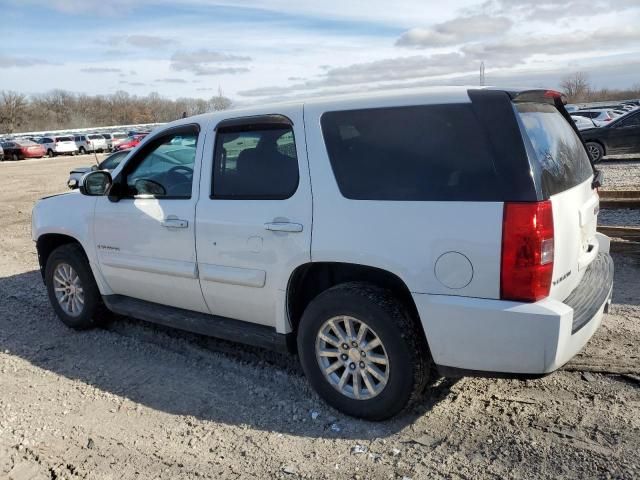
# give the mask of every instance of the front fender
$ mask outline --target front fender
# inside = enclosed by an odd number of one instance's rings
[[[78,242],[82,247],[86,254],[99,289],[103,295],[110,294],[111,292],[100,271],[93,239],[93,217],[97,198],[82,195],[77,191],[73,191],[62,194],[44,198],[36,202],[32,210],[32,238],[35,243],[45,235],[53,234],[70,237]]]

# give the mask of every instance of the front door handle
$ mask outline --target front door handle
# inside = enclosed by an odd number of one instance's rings
[[[176,218],[165,218],[161,223],[162,226],[168,228],[187,228],[188,226],[188,222],[189,221]]]
[[[284,222],[271,222],[269,223],[265,223],[265,229],[270,231],[298,233],[303,231],[303,225],[298,223]]]

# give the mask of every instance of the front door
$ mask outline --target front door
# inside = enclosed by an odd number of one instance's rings
[[[217,315],[275,327],[281,333],[287,330],[285,302],[285,292],[290,273],[299,265],[310,261],[311,231],[311,196],[302,113],[302,107],[292,107],[274,114],[224,120],[215,125],[215,137],[210,141],[203,160],[201,199],[197,206],[196,242],[198,254],[198,266],[203,294],[211,312]]]
[[[611,154],[623,154],[640,153],[640,112],[629,114],[614,125],[609,128],[608,142]]]
[[[199,161],[205,136],[196,124],[179,127],[152,139],[132,156],[115,178],[119,200],[114,202],[107,197],[98,198],[95,211],[94,232],[98,260],[105,280],[114,293],[171,306],[203,312],[208,312],[199,286],[195,246],[195,207],[198,196]]]

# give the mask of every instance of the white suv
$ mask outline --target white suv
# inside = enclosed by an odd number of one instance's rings
[[[179,120],[149,135],[112,174],[99,170],[84,175],[80,190],[40,200],[33,210],[33,228],[41,269],[53,308],[64,323],[79,330],[100,324],[108,310],[157,323],[256,345],[296,350],[310,383],[327,402],[347,414],[372,419],[389,418],[422,394],[434,364],[442,375],[537,376],[556,370],[576,354],[598,329],[612,294],[613,270],[608,238],[596,232],[599,177],[558,94],[548,91],[511,91],[459,87],[356,95],[215,113]]]
[[[75,155],[78,153],[78,149],[72,136],[51,136],[49,137],[44,137],[38,140],[38,141],[45,149],[47,156],[52,157],[59,155]]]
[[[108,150],[108,146],[107,141],[103,135],[97,134],[83,134],[74,136],[75,143],[78,148],[80,154],[84,154],[90,152],[103,152]]]

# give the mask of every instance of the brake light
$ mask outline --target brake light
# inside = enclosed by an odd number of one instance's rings
[[[520,202],[507,202],[504,206],[502,242],[501,275],[501,299],[508,300],[533,302],[549,296],[553,269],[554,251],[554,235],[552,205],[550,201],[546,201],[526,203]]]
[[[562,94],[563,93],[556,91],[552,90],[548,90],[544,92],[544,97],[551,98],[561,98]]]

